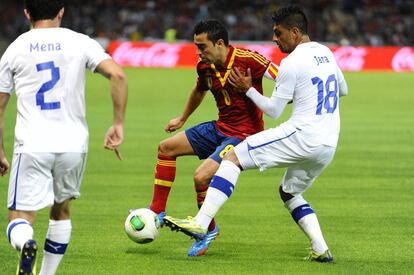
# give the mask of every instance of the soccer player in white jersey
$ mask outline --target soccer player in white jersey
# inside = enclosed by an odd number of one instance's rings
[[[85,118],[85,73],[86,69],[99,73],[109,79],[114,111],[113,125],[107,131],[104,141],[104,147],[115,152],[123,140],[124,119],[127,97],[127,87],[126,78],[121,67],[117,65],[98,43],[85,35],[60,27],[64,11],[63,0],[26,0],[24,13],[34,28],[19,36],[8,48],[2,57],[0,63],[0,160],[1,176],[10,168],[3,147],[3,116],[11,93],[14,89],[17,97],[17,115],[15,131],[14,154],[10,176],[8,196],[9,222],[7,229],[7,235],[11,244],[20,254],[17,274],[36,274],[36,255],[38,246],[33,239],[33,227],[37,210],[51,206],[49,225],[44,247],[44,253],[40,274],[55,274],[68,245],[71,233],[70,201],[80,196],[79,191],[86,160],[88,143],[88,130]]]
[[[281,198],[293,218],[310,240],[312,249],[307,259],[319,262],[332,262],[333,258],[322,234],[316,215],[311,207],[302,195],[333,159],[340,131],[339,97],[347,94],[347,85],[331,51],[325,46],[311,41],[307,33],[307,18],[300,8],[291,6],[279,9],[273,16],[273,40],[279,47],[282,52],[290,54],[281,62],[272,97],[268,98],[260,94],[252,87],[250,73],[245,76],[236,69],[232,71],[230,78],[234,86],[251,98],[260,109],[273,118],[278,118],[288,103],[292,101],[292,115],[288,120],[277,127],[266,130],[251,136],[227,153],[211,182],[204,203],[196,217],[182,220],[166,216],[164,220],[167,226],[198,239],[204,237],[208,223],[232,194],[241,170],[257,168],[261,171],[274,167],[287,167],[281,182],[279,190]]]

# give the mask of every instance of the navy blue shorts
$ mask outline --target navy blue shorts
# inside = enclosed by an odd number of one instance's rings
[[[225,153],[238,144],[243,140],[238,139],[240,138],[226,136],[221,133],[216,129],[216,124],[215,121],[205,122],[185,130],[185,133],[194,151],[199,158],[199,159],[203,159],[210,158],[214,160],[220,164]]]

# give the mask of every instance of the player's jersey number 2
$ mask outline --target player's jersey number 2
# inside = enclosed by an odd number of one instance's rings
[[[50,62],[47,62],[36,64],[36,67],[38,72],[46,70],[50,70],[51,76],[51,80],[44,82],[36,94],[36,105],[40,106],[41,110],[45,110],[60,109],[60,103],[59,101],[53,102],[45,102],[44,94],[49,91],[51,91],[59,80],[60,78],[60,71],[58,67],[55,67],[55,65],[53,61],[48,61]]]
[[[327,81],[325,81],[318,77],[313,77],[311,80],[313,85],[317,85],[318,92],[317,99],[317,104],[316,115],[321,115],[323,107],[327,113],[333,113],[337,107],[338,99],[338,86],[336,78],[334,74],[328,76]]]

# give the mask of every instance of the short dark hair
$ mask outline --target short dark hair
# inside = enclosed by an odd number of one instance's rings
[[[207,38],[214,43],[216,43],[219,39],[223,39],[225,45],[228,46],[229,42],[228,32],[224,25],[219,21],[215,19],[208,19],[210,20],[205,20],[201,21],[195,25],[194,29],[193,34],[196,35],[203,33],[207,33]]]
[[[54,19],[57,15],[60,10],[64,7],[64,1],[62,0],[25,0],[24,3],[25,3],[25,7],[30,15],[33,21]]]
[[[304,13],[299,7],[295,6],[286,6],[288,7],[283,7],[277,10],[272,17],[273,23],[276,25],[281,25],[286,28],[289,29],[296,27],[304,34],[307,34],[308,30],[308,22],[305,14]]]

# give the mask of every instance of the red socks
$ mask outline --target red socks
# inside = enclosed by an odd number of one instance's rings
[[[166,156],[159,154],[155,172],[154,189],[153,198],[150,207],[151,210],[158,214],[159,213],[165,211],[166,205],[171,187],[174,181],[176,172],[176,158],[172,157]]]

